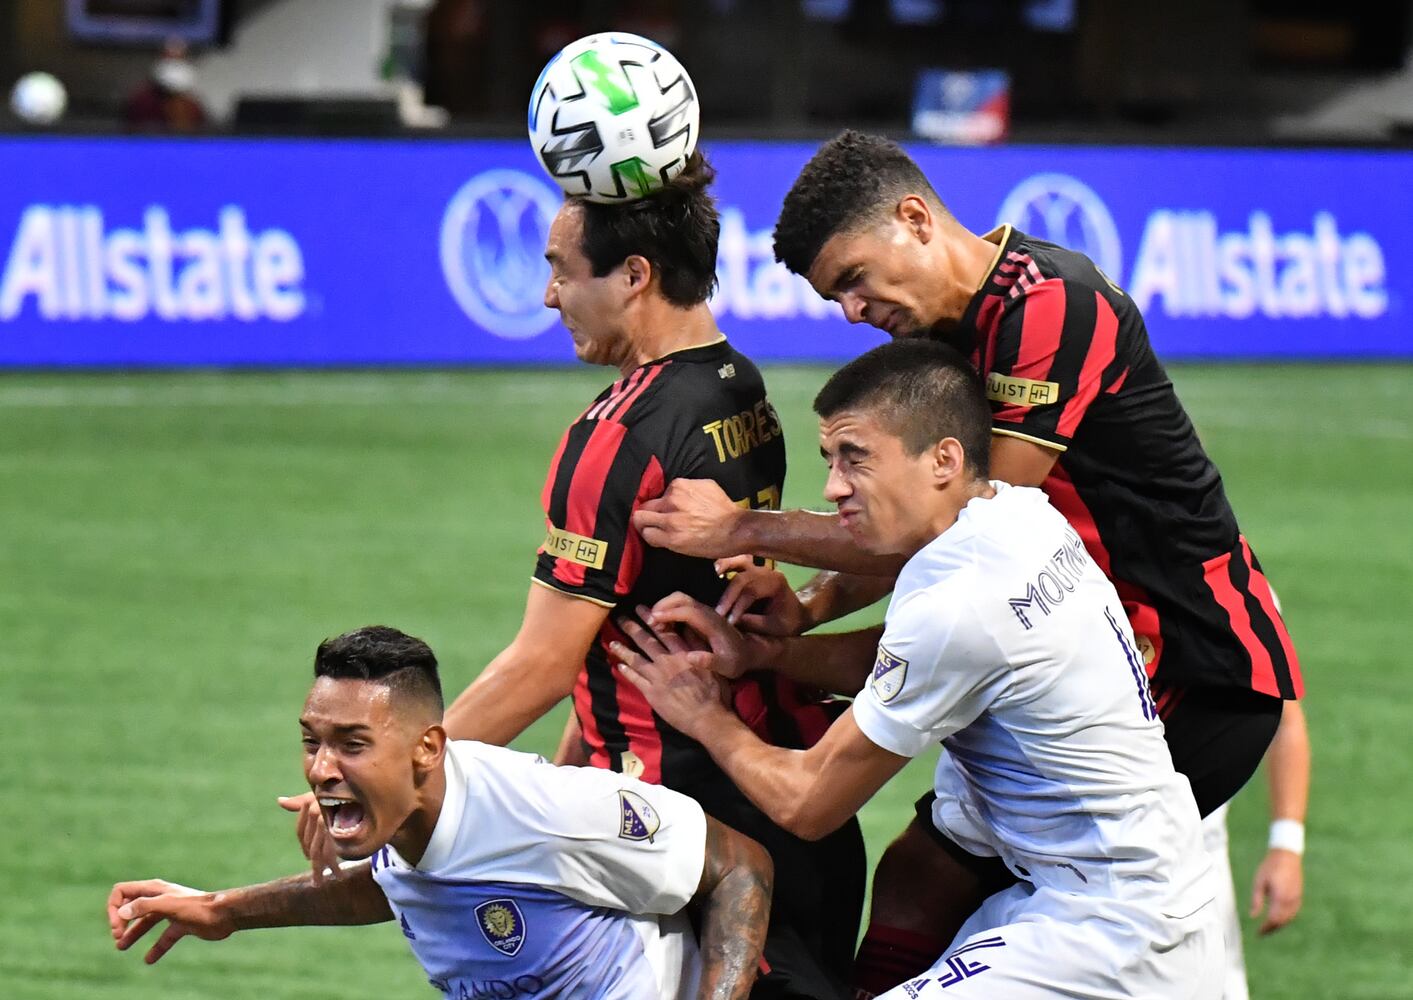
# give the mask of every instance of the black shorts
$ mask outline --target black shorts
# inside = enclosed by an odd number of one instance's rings
[[[1254,774],[1273,739],[1283,711],[1283,700],[1256,692],[1237,688],[1204,687],[1178,691],[1169,695],[1174,706],[1164,715],[1165,735],[1176,770],[1189,778],[1201,815],[1205,817],[1233,797]]]
[[[752,989],[751,1000],[794,1000],[850,1000],[848,986],[862,911],[867,871],[863,838],[856,818],[819,841],[804,841],[777,826],[725,779],[679,789],[693,796],[715,819],[760,842],[771,855],[775,868],[770,925],[763,954],[768,969]]]

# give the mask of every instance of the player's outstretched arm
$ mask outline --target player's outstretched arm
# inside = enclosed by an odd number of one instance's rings
[[[895,576],[904,561],[900,557],[870,555],[859,548],[835,515],[800,510],[784,511],[751,510],[736,506],[715,481],[678,479],[670,483],[662,497],[644,503],[633,513],[633,525],[649,544],[693,556],[718,559],[746,553],[804,566],[868,575]]]
[[[774,866],[768,853],[757,842],[708,816],[703,874],[692,904],[697,910],[702,971],[698,992],[698,1000],[735,1000],[748,996],[754,983],[768,926]]]
[[[1291,701],[1284,705],[1281,721],[1266,757],[1272,821],[1271,842],[1253,880],[1250,916],[1263,916],[1259,931],[1264,935],[1280,929],[1296,918],[1303,903],[1303,870],[1304,824],[1308,801],[1311,753],[1305,717],[1300,702]]]
[[[193,936],[212,941],[222,940],[239,930],[301,925],[359,925],[391,920],[392,914],[385,897],[373,879],[369,865],[349,870],[343,877],[315,884],[311,872],[252,886],[207,893],[158,879],[116,883],[108,899],[107,912],[111,932],[119,950],[126,950],[164,920],[168,924],[144,957],[147,964],[158,962],[182,937]]]

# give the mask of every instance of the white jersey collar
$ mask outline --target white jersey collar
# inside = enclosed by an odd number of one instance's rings
[[[455,751],[457,743],[449,742],[444,758],[445,792],[440,814],[425,852],[417,865],[410,865],[390,844],[389,849],[390,856],[398,866],[432,873],[444,867],[450,861],[459,834],[465,809],[467,796],[467,779]]]

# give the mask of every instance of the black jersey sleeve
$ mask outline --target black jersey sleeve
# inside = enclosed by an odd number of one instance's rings
[[[630,591],[642,568],[644,542],[631,523],[632,512],[644,502],[662,495],[665,485],[662,463],[623,423],[607,420],[586,420],[569,427],[549,472],[542,497],[546,518],[547,535],[539,550],[533,580],[551,588],[610,607]]]
[[[1032,283],[1016,282],[999,320],[991,365],[986,374],[986,392],[993,409],[993,432],[1035,441],[1054,450],[1065,451],[1083,416],[1102,390],[1111,388],[1122,367],[1115,363],[1119,322],[1114,311],[1102,294],[1091,288],[1059,278],[1048,278]]]

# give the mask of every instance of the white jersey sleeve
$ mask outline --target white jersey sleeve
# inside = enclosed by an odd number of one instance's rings
[[[890,608],[871,678],[854,703],[854,717],[862,732],[875,744],[895,754],[911,757],[972,723],[995,697],[1009,671],[1002,651],[980,623],[967,595],[963,578],[901,594]]]
[[[563,893],[582,902],[637,913],[672,914],[683,908],[695,895],[704,868],[706,817],[698,802],[680,793],[601,768],[544,766],[547,772],[536,785],[539,825],[546,857],[557,869]]]
[[[588,905],[605,907],[637,914],[674,914],[695,895],[704,867],[706,816],[696,801],[677,792],[604,769],[555,766],[534,755],[473,743],[452,743],[453,760],[465,783],[465,817],[451,833],[456,843],[439,858],[440,851],[429,850],[437,875],[458,879],[489,879],[543,886]]]

